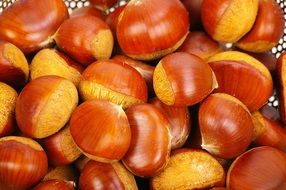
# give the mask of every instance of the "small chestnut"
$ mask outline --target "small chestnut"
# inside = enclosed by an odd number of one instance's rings
[[[74,187],[75,185],[71,182],[65,181],[54,179],[55,180],[50,180],[39,183],[37,186],[32,189],[33,190],[72,190],[76,189]]]

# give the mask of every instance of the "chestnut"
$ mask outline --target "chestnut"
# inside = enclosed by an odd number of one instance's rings
[[[8,84],[16,88],[20,88],[21,87],[25,84],[28,79],[29,73],[29,68],[28,63],[23,53],[19,48],[12,44],[8,42],[4,41],[0,41],[0,81]]]
[[[37,186],[32,189],[33,190],[74,190],[74,186],[76,186],[71,182],[70,182],[54,179],[55,180],[50,180],[39,183]]]
[[[82,77],[79,84],[79,92],[81,97],[84,101],[88,100],[99,99],[104,99],[112,102],[116,104],[121,105],[124,109],[136,104],[143,103],[147,101],[148,92],[146,83],[140,73],[133,68],[127,64],[114,60],[109,60],[105,61],[98,61],[92,64],[86,68],[82,74]]]
[[[240,156],[233,162],[227,174],[227,187],[231,189],[266,189],[279,190],[286,189],[286,185],[285,181],[286,177],[286,154],[283,152],[275,148],[264,146],[251,149]]]
[[[130,57],[141,60],[152,60],[160,58],[176,50],[183,42],[188,34],[189,24],[188,13],[183,4],[178,0],[146,0],[142,1],[134,0],[130,0],[120,15],[116,29],[118,42],[123,52]]]
[[[225,181],[225,174],[224,170],[217,160],[207,153],[201,150],[193,149],[176,149],[172,154],[169,162],[167,166],[164,171],[153,177],[150,181],[150,185],[152,190],[169,190],[174,189],[178,190],[193,189],[206,189],[215,186],[220,186],[224,185]]]
[[[269,71],[261,62],[247,54],[241,52],[235,51],[227,51],[214,55],[207,61],[214,72],[218,83],[218,87],[214,92],[226,93],[236,97],[245,104],[248,108],[250,112],[256,111],[262,107],[268,100],[272,94],[273,87],[273,83],[271,75]]]
[[[271,106],[267,104],[265,105],[259,110],[263,116],[269,119],[278,121],[279,119],[280,121],[280,117],[279,112],[276,108]]]
[[[218,1],[210,0],[203,0],[201,7],[201,18],[205,29],[210,36],[217,41],[224,43],[232,43],[236,42],[241,38],[248,32],[250,31],[255,21],[258,10],[258,0],[222,0]]]
[[[164,169],[166,165],[168,160],[171,147],[171,135],[169,129],[169,123],[165,115],[161,111],[161,110],[153,105],[147,104],[141,104],[130,107],[126,111],[131,131],[131,143],[127,153],[122,160],[123,163],[127,169],[137,176],[144,177],[150,177],[156,175]]]
[[[51,164],[56,166],[69,164],[76,160],[81,154],[80,150],[77,147],[73,140],[72,135],[71,137],[69,126],[66,126],[65,128],[55,134],[44,139],[43,140],[43,147],[45,150],[47,154],[49,161]]]
[[[103,60],[108,59],[111,55],[113,47],[113,38],[111,30],[105,22],[99,18],[89,14],[78,16],[72,17],[64,21],[57,32],[54,38],[59,48],[69,56],[83,65],[86,66],[90,64],[96,60]]]
[[[91,160],[84,167],[81,173],[79,181],[79,190],[95,190],[99,189],[118,190],[126,190],[124,189],[133,190],[138,190],[134,176],[119,162],[107,163],[102,163]]]
[[[207,33],[201,32],[192,32],[190,33],[189,33],[186,39],[182,45],[177,51],[180,52],[184,52],[196,55],[204,60],[206,60],[210,57],[218,53],[223,51],[223,50],[219,43],[215,41],[206,34]]]
[[[103,10],[107,10],[117,3],[117,0],[89,0],[90,4],[93,6],[94,6],[99,9]]]
[[[83,171],[82,170],[88,161],[92,160],[87,157],[83,155],[79,157],[74,163],[75,166],[79,171]]]
[[[91,100],[83,103],[78,107],[76,109],[73,113],[70,120],[70,131],[73,139],[76,144],[83,154],[84,154],[91,159],[96,160],[103,162],[108,162],[121,160],[129,148],[131,137],[130,129],[127,117],[121,106],[112,103],[105,100]]]
[[[48,172],[47,172],[42,181],[47,181],[56,179],[59,180],[69,181],[73,182],[77,182],[78,178],[76,169],[71,165],[64,165],[66,166],[61,166],[53,167],[49,168]]]
[[[182,52],[178,52],[166,56],[162,59],[156,67],[154,73],[153,78],[153,82],[154,90],[157,96],[163,103],[167,105],[182,106],[188,106],[193,105],[201,101],[213,91],[217,86],[216,79],[212,70],[210,66],[200,58],[194,55],[188,53]]]
[[[68,10],[65,4],[62,0],[51,0],[47,1],[29,0],[18,0],[12,4],[9,8],[4,10],[2,14],[0,14],[0,40],[4,40],[9,42],[15,45],[19,48],[26,54],[32,53],[37,51],[44,47],[51,45],[53,42],[53,36],[56,32],[64,20],[68,18]]]
[[[8,136],[6,137],[0,138],[0,189],[11,190],[25,190],[30,188],[42,179],[46,173],[48,168],[48,162],[47,157],[44,151],[40,145],[35,141],[29,138],[12,136]]]
[[[92,6],[86,6],[84,7],[78,8],[74,10],[73,11],[70,16],[71,17],[86,15],[92,15],[99,18],[103,20],[105,20],[106,16],[105,13]]]
[[[2,110],[1,109],[0,116],[0,137],[6,136],[12,133],[16,127],[15,112],[16,102],[18,94],[17,93],[13,88],[8,85],[4,83],[0,82],[0,106]]]
[[[190,29],[193,30],[198,30],[202,29],[201,12],[201,7],[203,0],[181,0],[181,1],[185,6],[187,10],[189,13],[190,25]]]
[[[278,85],[278,92],[279,104],[279,108],[280,118],[283,123],[286,124],[286,88],[286,81],[285,77],[286,69],[286,52],[283,52],[279,57],[277,61],[277,67]]]
[[[171,149],[176,149],[182,147],[185,143],[189,135],[191,127],[191,122],[190,115],[189,111],[187,107],[182,107],[168,106],[161,102],[158,98],[154,98],[148,103],[152,104],[161,110],[161,111],[166,117],[169,123],[169,129],[171,133],[172,138],[171,141]]]
[[[83,67],[66,56],[58,51],[54,49],[43,49],[36,54],[33,59],[30,66],[30,76],[31,80],[42,76],[53,75],[59,76],[67,79],[74,83],[77,86],[79,82],[81,76],[81,72],[84,70]]]
[[[34,138],[44,138],[54,134],[55,133],[65,126],[65,125],[69,119],[72,112],[77,105],[78,101],[78,96],[77,91],[75,85],[71,82],[61,77],[55,76],[44,76],[36,79],[28,83],[21,92],[18,97],[16,104],[16,117],[17,123],[22,133],[26,136]]]
[[[123,5],[122,5],[118,7],[116,7],[114,11],[109,13],[106,18],[105,21],[109,26],[112,32],[115,39],[116,39],[116,30],[119,19],[119,17],[121,13],[124,9],[126,5],[127,4]]]
[[[221,93],[215,93],[217,94],[212,94],[201,103],[199,110],[199,125],[200,131],[202,138],[202,143],[201,147],[211,153],[211,154],[221,158],[227,159],[234,158],[243,153],[247,149],[251,142],[254,128],[252,120],[251,115],[246,106],[240,101],[236,98],[227,94]]]
[[[275,0],[259,0],[259,5],[258,12],[255,23],[249,33],[246,34],[243,38],[239,40],[236,46],[246,51],[255,52],[264,52],[270,50],[277,45],[279,41],[282,37],[284,33],[284,13],[278,4]]]
[[[266,51],[268,52],[258,53],[249,53],[249,55],[260,61],[260,62],[266,66],[272,75],[274,79],[276,76],[277,64],[276,64],[277,62],[277,58],[275,56],[271,51]]]

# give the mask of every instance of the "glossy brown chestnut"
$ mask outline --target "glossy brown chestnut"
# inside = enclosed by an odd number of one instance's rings
[[[120,162],[108,163],[102,163],[94,161],[89,161],[82,170],[79,181],[79,190],[96,190],[100,189],[117,190],[126,190],[124,189],[132,190],[136,190],[138,189],[134,177]]]
[[[254,58],[244,53],[236,51],[227,51],[215,55],[208,60],[208,62],[215,74],[218,82],[218,88],[214,90],[217,92],[226,93],[236,97],[245,104],[248,108],[250,112],[256,111],[264,105],[268,100],[272,94],[273,87],[273,83],[271,75],[268,69],[260,62]]]
[[[286,124],[286,51],[279,56],[277,63],[277,67],[278,85],[279,83],[278,89],[279,107],[280,118],[283,123]]]
[[[170,131],[172,137],[171,142],[171,149],[174,149],[182,147],[186,141],[189,135],[191,127],[191,122],[190,115],[189,111],[187,107],[182,107],[168,106],[161,102],[158,98],[154,98],[148,103],[152,104],[161,110],[161,111],[166,117],[169,123]]]
[[[111,7],[116,4],[117,0],[89,0],[90,4],[94,6],[99,9],[106,10],[110,8]]]
[[[131,136],[130,129],[127,117],[121,106],[111,103],[105,100],[95,100],[91,101],[87,101],[80,105],[73,113],[71,117],[70,124],[70,130],[74,141],[79,148],[82,152],[84,154],[91,159],[100,161],[105,162],[117,161],[121,159],[125,154],[129,148]]]
[[[109,26],[112,32],[115,39],[117,39],[116,36],[116,30],[119,19],[119,17],[121,13],[124,9],[126,5],[127,4],[123,5],[122,5],[116,8],[115,9],[114,11],[108,14],[105,21]]]
[[[190,33],[189,33],[186,39],[182,45],[177,51],[180,52],[184,52],[193,54],[203,59],[204,60],[206,60],[210,57],[218,53],[223,51],[223,50],[219,43],[210,38],[208,35],[203,32],[192,32]]]
[[[113,38],[111,30],[105,22],[99,18],[92,15],[86,14],[87,15],[76,16],[64,21],[60,28],[55,36],[55,40],[59,48],[72,58],[85,66],[90,64],[96,60],[103,60],[108,59],[111,55],[113,47]]]
[[[131,143],[129,149],[127,153],[122,160],[127,169],[137,176],[146,177],[150,177],[155,175],[162,171],[165,167],[169,158],[169,155],[171,147],[171,135],[169,129],[169,125],[168,121],[166,117],[158,108],[153,105],[147,104],[143,104],[130,107],[126,112],[130,126],[131,130]]]
[[[92,6],[87,6],[79,8],[78,8],[73,11],[70,16],[71,17],[86,15],[92,15],[99,18],[103,20],[105,20],[106,17],[104,12],[103,12]]]
[[[271,106],[267,104],[265,105],[259,110],[263,116],[264,116],[269,119],[277,121],[281,119],[280,118],[279,112],[276,108]]]
[[[90,159],[84,155],[83,155],[77,159],[74,163],[75,167],[80,171],[82,171],[82,170],[88,161],[90,160],[92,159]]]
[[[270,51],[266,51],[268,52],[258,53],[249,53],[249,55],[255,58],[265,65],[268,69],[274,78],[276,76],[277,60],[277,59],[274,54]]]
[[[142,76],[144,79],[147,85],[149,94],[154,94],[153,83],[153,75],[155,68],[156,67],[147,64],[143,62],[135,60],[126,56],[122,55],[117,55],[112,58],[112,59],[129,65],[136,69]]]
[[[250,31],[255,21],[258,10],[258,0],[219,0],[215,1],[211,0],[203,0],[201,8],[201,16],[204,27],[210,36],[217,41],[225,43],[231,43],[236,42],[248,32]]]
[[[204,100],[199,109],[199,125],[202,138],[202,143],[201,147],[217,157],[228,159],[236,157],[244,152],[250,144],[252,139],[253,133],[254,128],[251,116],[246,106],[236,98],[226,94],[220,93],[212,94],[205,100]]]
[[[245,35],[236,45],[241,49],[252,52],[264,52],[270,50],[277,45],[279,41],[282,37],[284,32],[284,13],[278,4],[275,0],[259,0],[259,5],[258,12],[255,23],[252,28],[250,32]]]
[[[74,186],[76,186],[71,182],[64,181],[60,180],[56,180],[56,179],[54,180],[50,180],[39,183],[37,186],[32,189],[33,190],[74,190]]]
[[[34,56],[34,57],[30,65],[30,79],[32,80],[34,79],[42,76],[53,75],[59,76],[67,79],[74,83],[76,85],[78,85],[81,76],[81,72],[84,70],[82,66],[80,64],[76,63],[62,53],[54,49],[44,49],[40,51]]]
[[[51,164],[56,166],[69,164],[76,160],[81,154],[80,150],[77,147],[73,140],[72,135],[71,137],[69,126],[66,126],[65,128],[55,134],[44,139],[43,140],[43,147],[45,150],[47,154],[49,161]]]
[[[35,141],[29,138],[12,136],[0,138],[0,190],[24,190],[28,189],[34,185],[43,178],[47,171],[48,167],[48,162],[47,157],[44,151],[40,145]]]
[[[109,60],[105,61],[98,61],[92,64],[83,72],[81,80],[79,84],[79,92],[83,100],[104,99],[112,102],[116,104],[121,105],[125,108],[129,107],[133,105],[146,102],[148,93],[146,83],[140,73],[133,68],[127,64],[114,60]]]
[[[160,58],[176,50],[183,42],[188,34],[189,24],[188,13],[183,4],[178,0],[155,0],[157,1],[149,0],[131,0],[124,9],[120,15],[117,27],[117,36],[118,42],[123,52],[130,57],[141,60],[152,60]]]
[[[43,179],[42,181],[54,180],[54,179],[66,181],[77,182],[78,178],[77,172],[75,168],[71,165],[68,165],[64,166],[58,166],[53,168],[49,168],[48,172],[47,173]]]
[[[178,149],[173,152],[169,162],[165,170],[156,176],[151,179],[150,184],[152,190],[170,190],[174,189],[178,190],[193,189],[206,189],[215,186],[220,186],[224,185],[225,181],[225,174],[224,170],[217,160],[207,153],[201,150],[193,149]]]
[[[43,76],[32,81],[28,83],[20,93],[16,103],[16,118],[18,126],[25,136],[36,138],[44,138],[49,136],[55,133],[65,126],[65,125],[69,119],[72,112],[77,105],[78,101],[78,96],[77,91],[75,85],[71,82],[61,77],[55,76]]]
[[[200,58],[194,55],[183,52],[179,52],[168,55],[162,59],[156,67],[154,72],[153,79],[153,84],[155,92],[157,96],[163,103],[168,105],[183,106],[188,106],[196,104],[202,100],[214,90],[217,86],[216,78],[210,66],[206,63]]]
[[[254,135],[253,140],[255,145],[260,146],[269,146],[273,147],[286,151],[286,140],[285,142],[286,136],[286,129],[284,129],[282,125],[277,121],[272,120],[265,117],[259,112],[254,112],[252,115],[254,126]]]
[[[191,30],[195,30],[202,29],[201,14],[201,7],[203,0],[181,0],[181,1],[185,6],[187,10],[189,13],[190,24],[190,28]]]
[[[29,72],[29,68],[28,63],[22,51],[18,48],[12,44],[4,41],[0,41],[0,81],[8,84],[16,88],[22,87],[26,82],[28,80]]]
[[[2,14],[0,14],[0,40],[5,40],[12,43],[21,49],[25,54],[37,51],[43,47],[48,46],[53,42],[52,37],[55,33],[64,20],[68,18],[68,11],[66,6],[62,0],[51,0],[47,1],[29,0],[20,0],[15,2],[8,8],[4,10]]]
[[[0,114],[0,137],[6,136],[12,133],[16,127],[15,112],[16,102],[18,94],[17,93],[13,88],[8,85],[4,83],[0,82],[0,105],[1,109]]]
[[[263,189],[279,190],[286,189],[286,154],[280,150],[270,147],[265,146],[263,147],[258,147],[250,150],[238,157],[232,164],[227,174],[227,187],[231,189]]]

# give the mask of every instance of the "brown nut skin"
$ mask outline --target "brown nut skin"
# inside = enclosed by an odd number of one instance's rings
[[[116,190],[126,190],[124,189],[132,190],[136,190],[138,189],[134,177],[120,162],[108,163],[102,163],[94,161],[89,161],[82,170],[79,181],[79,190],[97,190],[101,189]]]
[[[234,158],[246,151],[252,140],[253,132],[254,128],[250,112],[248,110],[245,105],[236,98],[232,96],[226,94],[220,93],[212,94],[207,98],[206,98],[200,106],[199,111],[199,125],[202,138],[202,143],[201,147],[211,153],[211,154],[221,158],[228,159]]]
[[[78,8],[74,10],[73,11],[70,16],[71,17],[86,15],[92,15],[99,18],[103,20],[105,20],[106,16],[105,13],[92,6],[86,6],[84,7]]]
[[[267,118],[264,116],[259,112],[254,112],[252,115],[254,126],[254,133],[253,140],[255,145],[258,146],[269,146],[274,147],[283,151],[286,151],[286,140],[285,142],[286,136],[286,129],[277,121],[272,120]]]
[[[160,109],[163,114],[165,114],[166,117],[169,123],[170,130],[172,138],[171,141],[171,150],[176,149],[182,147],[185,143],[189,135],[191,128],[191,122],[190,115],[189,111],[187,107],[182,107],[168,106],[163,103],[157,98],[154,98],[148,102]]]
[[[232,164],[227,174],[227,187],[231,189],[257,190],[261,189],[270,190],[281,190],[286,188],[286,154],[280,150],[270,147],[264,146],[252,149],[246,152],[237,158]]]
[[[0,40],[0,81],[8,84],[12,86],[17,89],[21,87],[27,82],[29,75],[29,68],[28,63],[23,53],[19,48],[12,44],[8,42]]]
[[[114,60],[109,60],[105,61],[98,61],[88,66],[82,74],[81,80],[79,84],[79,92],[81,97],[84,101],[88,100],[99,99],[104,99],[114,103],[120,105],[125,109],[133,105],[143,103],[147,101],[148,92],[146,83],[143,78],[138,71],[127,64]]]
[[[248,108],[250,112],[256,111],[262,107],[268,100],[272,96],[273,84],[272,77],[268,69],[260,62],[256,59],[244,53],[236,51],[227,51],[215,55],[210,58],[208,62],[215,74],[218,84],[218,88],[214,91],[221,93],[226,93],[236,97],[245,104]]]
[[[37,186],[32,189],[33,190],[74,190],[74,184],[71,182],[64,181],[60,180],[56,180],[57,179],[53,180],[50,180],[39,183]]]
[[[1,109],[0,116],[0,137],[2,137],[6,136],[10,134],[15,130],[16,126],[15,112],[16,102],[18,94],[17,93],[13,88],[8,85],[4,83],[0,82],[0,106],[2,110]]]
[[[126,3],[125,5],[122,5],[116,8],[115,9],[114,11],[108,14],[105,20],[105,21],[109,26],[112,32],[115,39],[117,39],[116,36],[116,30],[119,19],[119,17],[121,13],[124,9],[126,7]]]
[[[217,41],[224,43],[231,43],[236,42],[248,32],[249,32],[253,25],[255,21],[258,10],[258,0],[219,0],[215,1],[211,0],[203,0],[201,7],[201,18],[205,29],[210,36]]]
[[[71,82],[61,77],[55,76],[43,76],[32,81],[27,84],[21,92],[18,97],[16,105],[16,118],[18,126],[24,135],[29,137],[36,138],[44,138],[54,134],[64,127],[68,121],[72,112],[76,108],[78,101],[78,96],[77,91],[75,85]]]
[[[128,149],[130,144],[131,136],[130,129],[127,117],[121,106],[112,103],[105,100],[93,100],[91,101],[87,101],[80,105],[73,113],[70,120],[70,130],[74,141],[83,154],[84,154],[91,159],[103,162],[108,162],[117,161],[121,160],[126,153]]]
[[[225,182],[225,174],[224,170],[217,160],[208,153],[198,149],[188,149],[184,148],[173,151],[167,166],[164,171],[153,177],[150,181],[150,189],[155,190],[170,190],[174,189],[178,190],[193,189],[207,189],[216,186],[223,186]],[[205,175],[206,172],[209,175]]]
[[[42,181],[47,181],[56,179],[59,180],[75,182],[79,181],[78,180],[78,171],[71,165],[66,165],[64,166],[50,167],[48,171]]]
[[[126,110],[127,117],[130,124],[131,132],[131,143],[128,151],[124,157],[122,161],[126,168],[134,174],[134,175],[142,177],[150,177],[155,175],[162,171],[165,167],[169,158],[169,155],[171,147],[171,135],[169,129],[169,124],[167,119],[163,113],[159,109],[153,105],[147,104],[142,104],[133,106]]]
[[[113,38],[112,33],[108,25],[104,21],[99,18],[92,15],[86,14],[87,15],[76,16],[64,21],[54,38],[59,48],[69,56],[83,65],[87,66],[96,60],[103,60],[108,59],[111,55],[113,47]]]
[[[246,51],[255,52],[264,52],[270,50],[277,45],[279,41],[282,37],[284,32],[284,13],[277,2],[274,0],[259,0],[259,5],[258,12],[255,23],[252,28],[250,32],[246,34],[243,38],[239,40],[236,46]]]
[[[64,20],[68,18],[68,11],[66,6],[62,0],[39,1],[37,0],[19,0],[11,5],[10,7],[4,10],[0,17],[0,40],[5,40],[15,45],[19,48],[26,54],[37,51],[46,46],[48,46],[53,43],[52,37],[55,33]]]
[[[74,83],[77,86],[80,80],[81,74],[84,69],[81,65],[77,63],[62,53],[54,49],[47,49],[47,48],[38,52],[34,57],[30,65],[30,79],[32,80],[38,78],[42,76],[53,75],[59,76],[67,79]]]
[[[80,157],[81,153],[74,142],[70,133],[69,125],[65,127],[65,128],[53,135],[46,138],[42,140],[43,147],[45,150],[47,154],[49,161],[49,163],[55,166],[67,165],[71,163]]]
[[[272,75],[273,78],[277,77],[276,76],[277,64],[276,64],[277,62],[277,58],[275,56],[271,51],[266,51],[268,52],[258,53],[249,53],[249,55],[255,58],[265,65],[268,69]]]
[[[97,8],[102,10],[106,10],[110,8],[114,5],[116,4],[117,0],[89,0],[89,1],[91,5],[96,7]]]
[[[267,104],[265,105],[259,110],[263,116],[271,120],[278,121],[280,121],[280,117],[279,112],[276,108],[271,106]]]
[[[279,56],[277,63],[277,67],[278,85],[278,92],[279,104],[279,108],[280,118],[283,124],[286,124],[286,80],[285,76],[286,70],[286,51]]]
[[[178,52],[184,52],[196,55],[204,60],[206,60],[210,57],[218,53],[223,51],[223,50],[219,43],[215,41],[209,36],[206,33],[202,32],[192,32],[190,33],[189,33],[186,39],[182,45],[177,51]]]
[[[201,7],[203,0],[181,0],[181,1],[185,6],[188,12],[189,12],[190,26],[190,30],[199,30],[203,28],[201,18]]]
[[[1,183],[0,190],[25,190],[30,188],[42,179],[46,173],[48,168],[48,162],[47,157],[44,151],[40,145],[35,141],[29,138],[12,136],[8,136],[0,139],[0,185]]]
[[[155,0],[157,1],[149,0],[141,1],[135,0],[131,0],[124,9],[120,15],[116,30],[118,42],[123,52],[130,57],[140,60],[152,60],[160,58],[176,50],[183,42],[188,34],[189,24],[188,13],[183,4],[178,0]]]
[[[194,55],[183,52],[179,52],[168,55],[162,59],[156,67],[154,72],[153,79],[153,84],[156,95],[163,103],[167,105],[182,106],[188,106],[196,104],[202,100],[214,90],[217,86],[217,82],[211,67],[200,58]]]

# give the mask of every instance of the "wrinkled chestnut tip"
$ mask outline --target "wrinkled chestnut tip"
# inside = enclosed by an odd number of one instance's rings
[[[54,49],[44,49],[40,51],[34,56],[34,57],[30,65],[30,79],[33,80],[42,76],[54,75],[62,77],[69,80],[75,84],[77,86],[80,80],[81,74],[82,71],[83,73],[84,68],[80,65],[62,53]]]
[[[174,151],[171,156],[167,166],[164,171],[163,171],[154,177],[150,179],[150,186],[152,190],[171,189],[202,189],[209,188],[215,186],[220,186],[224,185],[225,181],[225,174],[224,170],[217,160],[207,153],[201,150],[197,149],[188,149],[178,149]],[[209,175],[203,175],[206,171]],[[185,178],[178,177],[183,175]],[[200,167],[198,170],[198,165]]]
[[[211,36],[217,41],[224,43],[232,43],[236,42],[243,37],[246,33],[250,31],[255,21],[258,10],[258,0],[251,1],[247,0],[233,1],[222,1],[204,0],[201,7],[201,16],[203,24],[205,29],[209,34]]]
[[[188,106],[193,105],[199,102],[209,95],[214,89],[218,87],[217,81],[215,76],[210,66],[206,63],[200,58],[194,55],[188,53],[182,52],[178,52],[165,56],[159,63],[156,67],[154,72],[153,79],[153,85],[156,96],[165,104],[171,106]]]
[[[286,87],[285,89],[286,83],[286,77],[285,79],[286,73],[286,52],[283,52],[279,57],[277,61],[277,67],[278,85],[279,83],[278,90],[279,108],[280,118],[283,124],[286,124]]]
[[[285,181],[286,175],[286,154],[278,149],[266,146],[262,146],[249,150],[241,155],[237,158],[235,160],[228,171],[227,176],[226,184],[228,189],[285,189],[286,187]]]
[[[74,182],[64,181],[55,179],[53,180],[44,181],[40,183],[35,187],[31,190],[51,190],[49,189],[56,190],[74,190],[75,186],[75,183]]]

